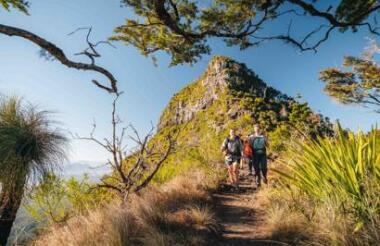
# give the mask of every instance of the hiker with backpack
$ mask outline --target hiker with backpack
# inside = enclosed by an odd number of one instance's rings
[[[247,162],[248,166],[248,175],[251,176],[253,175],[253,150],[251,142],[252,140],[253,135],[250,135],[244,140],[243,145],[243,157],[246,162]]]
[[[238,172],[241,159],[242,155],[243,147],[242,142],[239,136],[237,136],[235,130],[231,128],[229,135],[224,141],[222,145],[221,150],[223,151],[225,158],[225,164],[227,165],[230,183],[237,188],[238,188]]]
[[[263,176],[263,181],[266,185],[267,183],[267,155],[266,151],[267,143],[267,139],[262,133],[259,125],[257,123],[254,127],[254,133],[252,137],[251,138],[251,143],[253,151],[253,165],[255,172],[255,179],[257,187],[261,187],[261,179]]]

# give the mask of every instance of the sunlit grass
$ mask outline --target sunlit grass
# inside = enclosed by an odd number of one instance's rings
[[[380,199],[378,195],[380,191],[380,135],[378,130],[374,129],[368,133],[360,132],[356,133],[345,131],[337,124],[336,136],[331,138],[319,138],[315,140],[298,141],[290,147],[288,154],[290,159],[289,166],[284,170],[275,170],[282,175],[282,186],[278,191],[272,194],[273,203],[270,217],[274,222],[274,231],[281,231],[279,225],[291,217],[295,218],[293,225],[299,223],[307,226],[304,231],[298,226],[299,233],[307,231],[311,241],[324,241],[339,245],[371,245],[379,239],[378,229],[380,225],[379,217],[380,207]],[[276,208],[277,204],[281,204],[281,212]],[[309,228],[314,228],[311,234]]]

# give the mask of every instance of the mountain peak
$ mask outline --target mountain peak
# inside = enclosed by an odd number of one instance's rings
[[[207,68],[198,80],[191,83],[173,96],[168,106],[162,114],[158,127],[160,129],[165,126],[185,123],[193,119],[196,114],[209,108],[215,101],[220,100],[228,101],[239,94],[242,95],[244,94],[251,97],[264,98],[268,96],[272,97],[276,97],[281,94],[273,88],[267,86],[252,70],[248,69],[244,63],[240,63],[228,57],[222,56],[215,56],[209,63]]]
[[[270,148],[276,151],[283,149],[283,143],[287,141],[291,134],[299,134],[292,126],[296,127],[310,136],[318,136],[331,133],[332,128],[329,120],[313,112],[306,103],[300,103],[266,84],[251,70],[247,68],[245,64],[237,62],[227,57],[218,56],[213,58],[200,78],[188,85],[173,96],[161,116],[155,141],[161,141],[169,132],[177,135],[176,152],[169,162],[173,165],[189,165],[190,169],[198,165],[210,165],[210,163],[221,163],[222,159],[217,159],[221,144],[228,134],[229,129],[236,129],[242,137],[252,133],[254,124],[260,124],[265,132],[272,141]],[[210,155],[214,158],[209,159]]]
[[[252,70],[248,69],[244,63],[240,63],[228,57],[222,56],[215,56],[209,63],[207,68],[205,72],[201,77],[200,81],[202,82],[205,87],[209,86],[214,87],[224,87],[230,90],[236,91],[247,92],[252,92],[256,89],[257,90],[264,90],[267,86]]]

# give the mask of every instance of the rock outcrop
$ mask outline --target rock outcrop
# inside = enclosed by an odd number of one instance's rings
[[[286,100],[290,101],[290,98],[269,86],[265,83],[252,71],[247,68],[245,64],[239,63],[229,58],[225,57],[217,56],[210,63],[201,78],[186,87],[174,96],[165,110],[159,122],[158,129],[172,125],[184,124],[194,119],[198,112],[205,111],[217,100],[225,100],[226,109],[220,110],[220,114],[226,114],[230,120],[236,120],[240,115],[250,114],[254,115],[256,108],[243,108],[235,103],[242,99],[241,95],[244,94],[254,99],[257,98],[265,100],[270,98],[279,102]]]

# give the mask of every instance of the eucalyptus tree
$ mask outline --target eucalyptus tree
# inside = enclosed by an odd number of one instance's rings
[[[198,61],[202,56],[211,52],[210,39],[219,39],[225,42],[227,46],[237,46],[244,49],[270,41],[279,40],[291,45],[302,51],[315,51],[336,32],[356,31],[363,29],[377,37],[380,33],[376,18],[379,14],[380,4],[378,0],[346,0],[332,1],[310,0],[209,0],[205,1],[187,0],[122,0],[121,2],[135,14],[127,17],[125,23],[117,28],[113,39],[121,41],[136,47],[145,55],[152,55],[159,51],[167,52],[172,58],[171,65],[182,63],[193,63]]]

